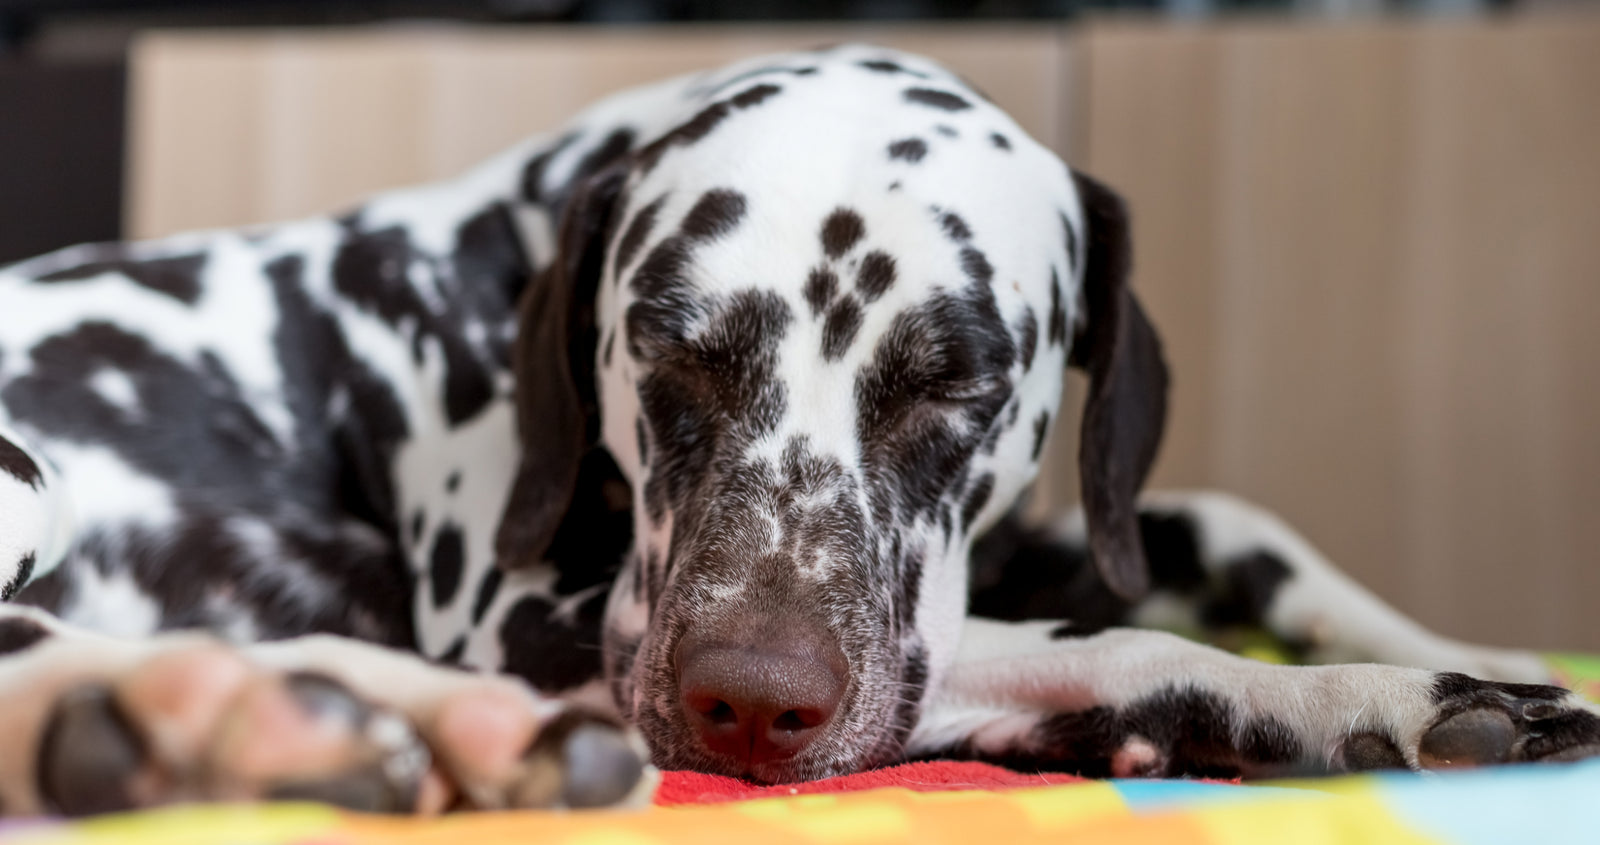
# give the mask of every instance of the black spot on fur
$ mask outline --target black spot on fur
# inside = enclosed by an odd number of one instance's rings
[[[1131,605],[1110,592],[1095,570],[1083,542],[1063,542],[1042,531],[1026,528],[1012,513],[976,541],[972,555],[970,612],[974,615],[1010,621],[1034,619],[1065,619],[1076,637],[1127,623]],[[1204,601],[1208,585],[1193,521],[1186,515],[1146,511],[1139,514],[1139,525],[1155,589]]]
[[[896,277],[895,260],[884,252],[874,250],[863,257],[857,277],[856,288],[866,303],[871,303],[877,299],[894,284]]]
[[[445,484],[446,491],[450,493],[454,493],[458,491],[461,481],[462,476],[460,470],[454,470],[447,476]]]
[[[742,109],[757,105],[781,92],[781,87],[770,83],[764,83],[752,87],[734,96],[731,101],[735,107]]]
[[[1087,633],[1079,629],[1070,622],[1065,622],[1052,629],[1049,636],[1053,640],[1059,640],[1076,638],[1086,636]]]
[[[638,159],[641,167],[646,172],[653,169],[668,149],[677,146],[690,146],[710,134],[718,125],[735,111],[755,106],[781,92],[781,87],[767,82],[746,90],[727,100],[719,101],[703,109],[692,118],[640,150]]]
[[[946,111],[959,111],[968,109],[972,106],[967,100],[953,93],[927,88],[918,87],[908,89],[903,92],[904,99],[909,102],[927,106]]]
[[[711,96],[719,95],[729,89],[742,84],[754,78],[771,74],[781,74],[785,73],[797,76],[808,76],[816,73],[818,68],[809,66],[796,68],[791,68],[780,66],[765,66],[742,72],[729,78],[719,80],[714,88],[696,92]]]
[[[910,163],[920,162],[928,152],[928,146],[923,140],[916,138],[909,138],[890,143],[888,150],[889,159],[906,161]]]
[[[1034,439],[1031,451],[1031,460],[1036,463],[1040,460],[1049,428],[1050,416],[1049,411],[1041,411],[1039,415],[1034,422]]]
[[[639,249],[649,237],[661,208],[668,197],[664,194],[639,210],[630,222],[618,244],[615,259],[615,267],[619,276],[631,264]]]
[[[1454,672],[1442,672],[1435,675],[1432,693],[1433,702],[1438,705],[1464,705],[1488,703],[1502,703],[1501,694],[1522,699],[1557,701],[1565,699],[1569,692],[1563,688],[1551,685],[1495,682],[1482,680]]]
[[[1110,777],[1112,757],[1132,738],[1139,737],[1151,743],[1167,759],[1157,775],[1234,778],[1248,767],[1289,765],[1299,758],[1301,749],[1290,728],[1270,716],[1239,720],[1226,698],[1203,690],[1174,686],[1152,694],[1121,708],[1102,706],[1046,717],[1020,743],[1025,750],[1006,757],[1004,764],[1020,770],[1065,770],[1092,777]]]
[[[1068,217],[1063,212],[1060,216],[1063,232],[1064,244],[1068,258],[1069,266],[1074,268],[1078,267],[1078,253],[1079,247],[1077,235]]]
[[[583,136],[578,132],[569,133],[558,140],[556,144],[532,158],[524,168],[522,183],[522,194],[527,201],[543,205],[558,216],[577,187],[609,165],[619,160],[629,152],[636,139],[632,130],[621,128],[613,131],[583,155],[564,182],[553,186],[545,184],[548,168],[552,160],[570,147]]]
[[[942,136],[949,138],[959,138],[959,133],[955,128],[944,124],[940,124],[935,127],[935,131]]]
[[[1038,322],[1031,307],[1025,307],[1024,313],[1018,328],[1018,347],[1024,372],[1028,372],[1031,368],[1036,351],[1038,336]]]
[[[200,297],[200,277],[207,259],[205,253],[181,256],[144,259],[118,257],[92,261],[73,267],[53,272],[39,277],[38,282],[63,282],[87,280],[106,274],[119,274],[143,287],[166,295],[186,304],[193,305]]]
[[[892,61],[886,60],[868,60],[857,63],[861,67],[878,73],[889,74],[905,74],[920,78],[927,78],[926,74],[919,71],[912,70]]]
[[[541,203],[545,201],[543,182],[550,163],[560,153],[577,140],[579,133],[573,132],[565,135],[559,139],[550,147],[542,151],[529,160],[523,169],[521,195],[529,203]]]
[[[615,328],[608,330],[603,347],[602,360],[603,366],[609,367],[612,363],[614,351],[616,333]]]
[[[0,618],[0,657],[17,653],[49,637],[49,631],[42,625],[32,620],[18,617]]]
[[[512,303],[516,301],[532,275],[532,268],[522,250],[521,238],[509,208],[506,204],[496,202],[470,217],[458,227],[451,263],[461,287],[474,293],[488,291],[498,293],[498,301]],[[490,300],[477,309],[480,313],[497,311],[496,300]]]
[[[645,160],[647,170],[657,156],[656,151],[664,152],[667,146],[690,146],[711,133],[733,110],[730,101],[719,101],[704,108],[689,120],[643,150],[641,156]]]
[[[976,517],[988,503],[993,491],[994,477],[992,473],[985,473],[972,488],[967,495],[963,504],[961,525],[964,531],[969,531]]]
[[[896,620],[899,632],[914,631],[917,607],[920,599],[920,588],[924,565],[924,557],[922,553],[916,552],[901,556],[900,551],[901,542],[897,536],[893,541],[894,551],[892,557],[901,559],[900,571],[896,581],[898,588],[897,605],[898,616]],[[915,645],[914,651],[921,653],[922,649],[919,637]]]
[[[465,636],[458,636],[448,649],[439,655],[436,662],[447,666],[458,666],[466,650],[467,642]]]
[[[1011,150],[1011,144],[1005,136],[997,132],[990,134],[991,142],[996,148],[1007,151]]]
[[[1191,593],[1206,586],[1206,575],[1202,560],[1199,542],[1198,530],[1192,518],[1184,514],[1146,511],[1139,514],[1139,528],[1147,556],[1151,561],[1152,581],[1160,589],[1180,593]]]
[[[475,626],[481,623],[485,615],[493,603],[503,582],[503,572],[500,567],[494,566],[489,569],[487,574],[479,584],[471,612],[471,622]]]
[[[832,361],[841,358],[852,344],[863,320],[860,306],[854,297],[847,296],[841,299],[830,309],[824,325],[822,351],[825,359]]]
[[[994,271],[983,252],[973,247],[969,246],[962,249],[961,254],[962,268],[973,282],[980,285],[987,286],[992,283]]]
[[[573,180],[575,185],[626,155],[632,147],[635,137],[632,129],[620,128],[610,133],[603,142],[585,155],[575,170]]]
[[[940,215],[940,224],[947,236],[956,242],[964,242],[972,238],[972,231],[964,219],[954,212],[945,212]]]
[[[26,585],[31,577],[36,561],[35,553],[29,552],[21,557],[18,563],[17,573],[9,582],[0,588],[0,602],[10,600]]]
[[[27,453],[4,437],[0,437],[0,472],[7,474],[37,491],[42,481],[42,475],[38,466]]]
[[[837,294],[838,284],[838,276],[828,267],[819,267],[813,269],[808,276],[804,289],[804,295],[814,317],[819,316],[824,312]]]
[[[1051,301],[1047,339],[1052,346],[1064,346],[1067,341],[1067,319],[1058,272],[1052,267],[1051,276]]]
[[[713,240],[731,232],[746,213],[746,198],[735,190],[717,189],[704,193],[683,220],[680,230],[683,235],[697,241]]]
[[[703,195],[685,218],[681,232],[660,242],[641,263],[629,284],[639,298],[629,307],[625,316],[630,354],[639,359],[653,359],[652,350],[660,352],[682,347],[696,318],[701,315],[704,304],[693,294],[687,273],[694,245],[700,241],[721,236],[733,228],[745,214],[745,197],[731,190],[712,190]]]
[[[821,231],[821,240],[825,253],[829,258],[836,259],[840,258],[865,236],[864,222],[859,214],[850,209],[840,208],[834,211],[825,219]]]
[[[342,512],[373,525],[390,536],[399,534],[395,516],[398,509],[389,472],[395,452],[408,433],[408,424],[393,387],[348,349],[332,315],[313,304],[301,288],[298,257],[292,266],[280,269],[277,262],[268,267],[282,316],[274,342],[284,371],[287,398],[301,432],[326,431],[331,457],[306,445],[315,441],[302,437],[296,458],[332,460],[336,480],[332,487]],[[315,510],[316,501],[303,487],[294,494],[299,503]],[[274,471],[258,473],[255,484],[262,485]],[[151,415],[169,424],[165,414]]]
[[[453,523],[447,522],[436,532],[430,556],[430,578],[433,603],[436,608],[446,607],[453,601],[461,585],[464,562],[464,539],[460,529]]]
[[[624,318],[628,334],[628,352],[638,360],[654,359],[656,352],[681,345],[686,339],[691,326],[702,311],[702,305],[692,293],[687,273],[691,255],[689,241],[675,235],[663,241],[648,255],[632,278],[631,287],[637,295],[636,301],[629,306]]]
[[[354,303],[369,310],[391,326],[410,321],[415,327],[413,354],[419,359],[424,342],[437,342],[445,361],[445,411],[450,425],[458,425],[476,416],[493,398],[492,370],[498,366],[466,342],[456,327],[479,315],[507,313],[511,305],[502,289],[478,291],[462,286],[451,270],[416,249],[402,226],[373,231],[361,230],[358,219],[346,219],[346,236],[336,255],[331,270],[335,289]],[[459,294],[449,298],[449,305],[442,313],[424,299],[412,279],[414,272],[422,272]]]
[[[1222,570],[1217,592],[1201,608],[1203,623],[1213,627],[1244,626],[1262,626],[1265,616],[1282,584],[1292,576],[1292,570],[1274,554],[1263,550],[1246,555],[1237,561],[1226,564]],[[1195,556],[1198,566],[1198,548],[1185,551]],[[1194,543],[1192,536],[1186,541],[1192,548]],[[1171,554],[1169,550],[1158,550],[1165,554]]]
[[[651,250],[633,275],[630,286],[640,299],[653,300],[682,296],[689,283],[686,271],[691,257],[690,244],[686,238],[675,236],[664,240]]]
[[[410,523],[410,538],[413,545],[421,542],[423,532],[425,525],[425,512],[419,507],[412,515]]]
[[[600,677],[602,672],[599,628],[605,595],[600,593],[597,601],[592,599],[579,606],[570,623],[556,614],[556,607],[551,601],[537,596],[524,597],[510,611],[501,626],[499,636],[505,656],[503,670],[524,679],[541,692],[552,693],[576,687]]]

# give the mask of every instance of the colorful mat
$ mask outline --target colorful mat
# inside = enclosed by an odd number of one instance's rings
[[[348,815],[313,805],[186,808],[104,818],[72,825],[41,824],[0,826],[0,842],[10,845],[365,845],[372,842],[405,845],[663,845],[670,843],[769,845],[829,843],[885,845],[973,842],[1021,845],[1034,842],[1132,845],[1474,845],[1598,841],[1592,802],[1600,792],[1600,761],[1566,766],[1522,766],[1443,775],[1359,776],[1296,784],[1250,786],[1174,781],[1102,781],[996,791],[915,792],[901,787],[839,794],[806,794],[702,806],[658,807],[631,813],[522,813],[467,815],[435,820],[410,821]]]

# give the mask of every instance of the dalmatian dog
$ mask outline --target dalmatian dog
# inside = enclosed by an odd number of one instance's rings
[[[453,181],[381,195],[344,216],[125,244],[79,246],[0,269],[0,674],[0,813],[76,815],[184,801],[301,797],[390,812],[630,804],[648,796],[655,768],[686,768],[776,782],[823,777],[919,757],[960,757],[1113,776],[1268,775],[1574,759],[1600,753],[1597,711],[1545,680],[1534,656],[1461,644],[1423,630],[1356,586],[1272,515],[1215,493],[1138,495],[1163,429],[1167,375],[1156,335],[1130,288],[1127,216],[1113,192],[1066,166],[960,78],[920,57],[856,46],[764,58],[623,93]],[[1057,416],[1066,366],[1088,373],[1080,454],[1083,508],[1050,525],[1025,526],[1016,514]],[[1260,626],[1299,646],[1316,666],[1268,666],[1140,626],[1180,620],[1200,630]]]

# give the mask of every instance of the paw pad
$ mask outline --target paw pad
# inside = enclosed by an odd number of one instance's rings
[[[1356,772],[1392,769],[1407,769],[1407,763],[1399,748],[1386,736],[1371,731],[1349,735],[1339,749],[1338,756],[1345,771]]]
[[[1447,718],[1432,727],[1424,734],[1419,747],[1419,761],[1423,767],[1430,769],[1442,769],[1488,765],[1506,762],[1510,757],[1518,732],[1510,716],[1498,709],[1476,709],[1466,711]]]

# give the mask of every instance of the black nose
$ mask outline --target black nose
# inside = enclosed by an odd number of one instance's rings
[[[740,764],[744,772],[794,756],[824,731],[838,709],[845,686],[846,661],[835,640],[818,626],[795,623],[779,625],[732,625],[731,630],[749,632],[742,636],[686,634],[678,649],[679,685],[685,715],[707,749]]]

